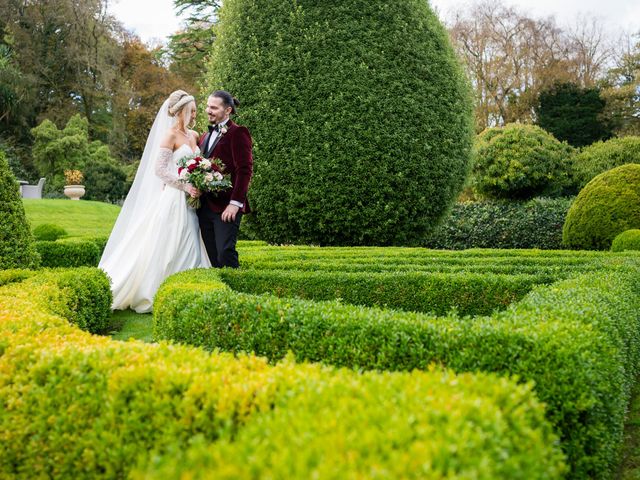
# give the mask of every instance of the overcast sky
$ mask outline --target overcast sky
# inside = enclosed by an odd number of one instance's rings
[[[607,29],[614,35],[623,30],[630,33],[640,31],[640,0],[502,0],[506,5],[515,6],[520,10],[536,17],[544,17],[554,14],[560,26],[573,26],[580,14],[595,15],[603,20]],[[111,11],[127,28],[134,31],[146,42],[163,41],[180,27],[180,19],[176,17],[172,0],[112,0]],[[445,18],[454,10],[475,3],[469,0],[430,0],[432,5],[438,10],[441,16]]]

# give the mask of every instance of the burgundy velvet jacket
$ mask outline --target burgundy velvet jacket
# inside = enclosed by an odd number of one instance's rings
[[[226,125],[227,130],[218,141],[208,158],[219,158],[225,167],[224,173],[230,175],[233,189],[215,194],[205,194],[202,198],[202,208],[207,207],[217,213],[222,213],[231,200],[243,203],[242,213],[250,213],[250,209],[248,204],[247,193],[253,171],[252,141],[248,128],[240,126],[229,120]],[[198,141],[203,156],[207,156],[207,149],[209,141],[209,132],[205,132]]]

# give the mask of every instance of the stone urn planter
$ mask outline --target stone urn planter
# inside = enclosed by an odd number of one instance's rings
[[[85,189],[84,185],[65,185],[64,190],[64,194],[72,200],[79,200],[85,193]]]

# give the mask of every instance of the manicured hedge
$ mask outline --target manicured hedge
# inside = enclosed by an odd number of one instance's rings
[[[357,0],[323,1],[259,0],[224,0],[205,78],[207,93],[222,88],[236,95],[242,103],[238,111],[238,121],[249,128],[254,139],[255,172],[248,197],[256,214],[249,221],[258,238],[277,243],[311,243],[325,245],[417,245],[460,193],[470,164],[473,133],[473,102],[468,82],[444,28],[426,0]]]
[[[40,259],[34,246],[34,242],[26,216],[20,193],[18,184],[7,162],[5,153],[0,149],[0,269],[27,268],[33,268],[39,265]]]
[[[612,243],[611,251],[616,252],[620,252],[630,250],[636,251],[640,251],[640,229],[631,229],[623,232],[616,236]]]
[[[8,285],[9,283],[20,282],[37,274],[37,270],[11,269],[9,270],[0,270],[0,286]]]
[[[0,289],[0,455],[0,478],[62,478],[85,479],[108,478],[184,478],[210,474],[217,478],[362,478],[380,474],[392,478],[440,478],[450,476],[484,479],[506,478],[535,479],[560,478],[564,469],[556,438],[544,417],[544,410],[531,391],[531,385],[516,385],[510,380],[486,374],[455,374],[431,368],[429,372],[395,373],[360,373],[286,361],[270,367],[263,359],[245,355],[211,354],[190,347],[115,341],[83,332],[66,320],[93,331],[95,326],[78,319],[108,313],[109,286],[103,273],[93,268],[79,271],[50,272]]]
[[[597,176],[582,189],[571,206],[566,218],[563,228],[563,244],[570,248],[579,249],[609,250],[613,239],[619,234],[629,229],[640,228],[640,164],[627,164],[610,170]]]
[[[73,238],[54,241],[39,241],[35,243],[36,248],[42,258],[41,263],[43,267],[68,267],[91,266],[97,266],[100,260],[102,249],[91,239]]]
[[[332,302],[314,302],[266,295],[258,296],[234,292],[225,285],[216,271],[185,272],[172,277],[163,284],[156,298],[154,318],[156,337],[235,352],[248,351],[277,360],[291,350],[298,359],[366,369],[401,370],[424,368],[435,362],[458,371],[487,371],[519,376],[523,380],[534,381],[537,394],[548,406],[547,416],[562,439],[562,446],[569,459],[571,478],[606,478],[615,464],[622,435],[624,415],[638,367],[640,340],[640,268],[636,257],[618,256],[611,259],[609,266],[546,286],[537,287],[519,303],[512,304],[506,311],[492,316],[462,319],[453,315],[442,317],[359,307]]]
[[[33,229],[33,235],[36,240],[41,241],[55,241],[68,235],[65,229],[57,225],[53,224],[41,224]]]
[[[546,249],[562,249],[562,230],[566,215],[573,199],[565,198],[554,199],[537,198],[526,202],[512,201],[489,201],[456,203],[451,212],[434,232],[425,238],[424,245],[429,248],[446,249],[490,248],[521,249],[535,248]]]
[[[613,168],[632,163],[640,164],[640,137],[636,136],[628,136],[594,143],[583,149],[576,156],[574,160],[575,168],[575,175],[578,188],[582,188],[590,181],[598,175]]]
[[[520,299],[536,285],[555,281],[556,277],[549,275],[504,275],[480,273],[451,273],[409,272],[359,273],[262,270],[229,270],[221,272],[221,279],[234,290],[250,293],[272,293],[280,297],[295,297],[317,300],[329,300],[336,299],[349,304],[445,314],[453,308],[463,315],[473,315],[490,314],[493,310],[504,308],[512,302]]]
[[[573,148],[564,142],[560,142],[549,133],[536,126],[512,123],[502,127],[488,128],[476,137],[474,148],[475,152],[473,172],[470,180],[475,191],[487,198],[500,199],[530,199],[537,196],[557,196],[570,184],[571,160],[574,153]]]

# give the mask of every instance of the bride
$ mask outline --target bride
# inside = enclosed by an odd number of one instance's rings
[[[152,311],[154,296],[163,280],[170,275],[184,270],[211,266],[200,235],[197,214],[187,205],[185,192],[194,197],[200,193],[191,185],[179,181],[176,161],[182,157],[198,152],[197,133],[187,128],[195,121],[196,107],[194,97],[181,90],[172,93],[162,105],[150,131],[135,179],[116,222],[99,264],[110,278],[113,295],[112,309],[133,309],[140,314]]]

